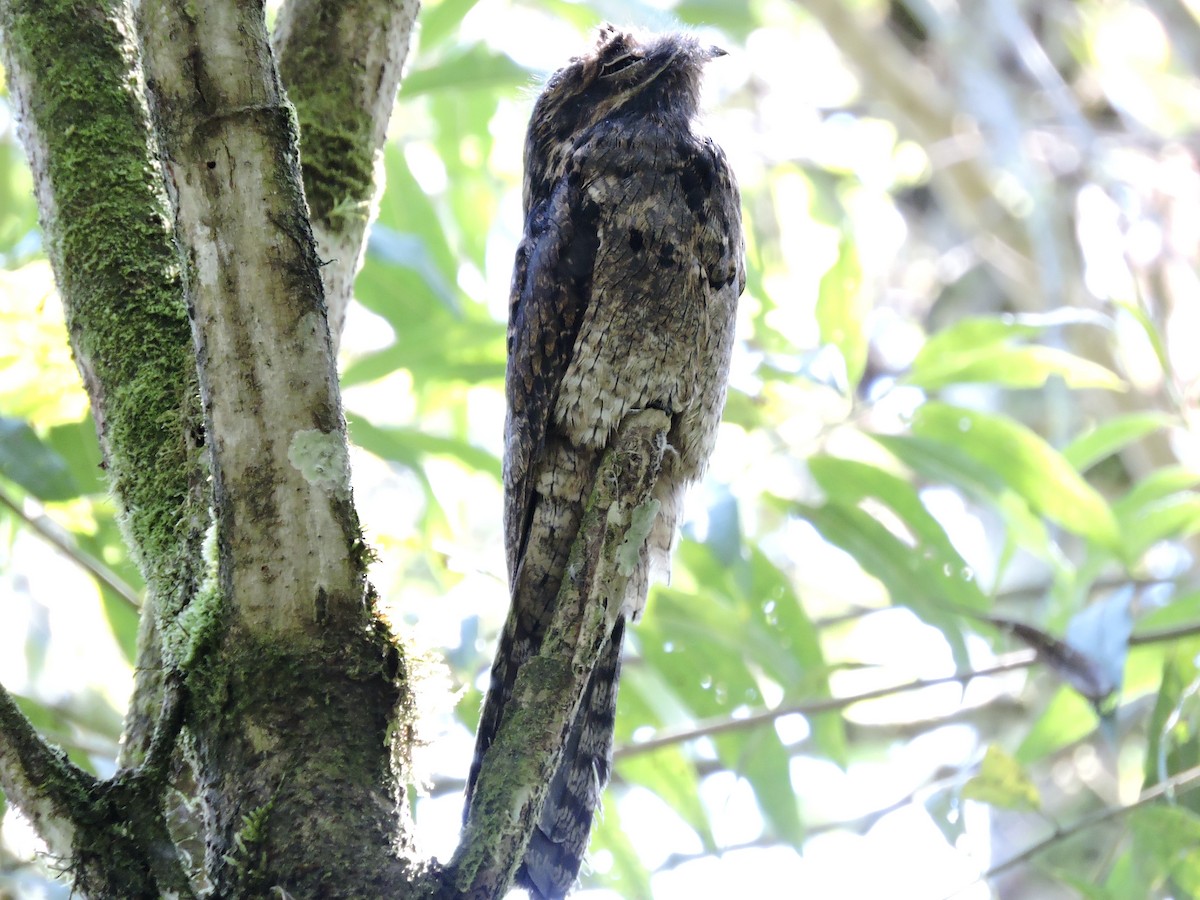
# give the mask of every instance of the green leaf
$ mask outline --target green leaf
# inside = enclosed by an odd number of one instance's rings
[[[1005,490],[1005,483],[995,470],[971,457],[954,444],[907,435],[890,435],[872,434],[871,438],[882,446],[913,471],[932,482],[952,484],[962,489],[974,498],[990,501]]]
[[[1180,772],[1200,764],[1200,724],[1196,715],[1200,701],[1195,692],[1197,669],[1195,654],[1183,647],[1174,647],[1167,652],[1163,661],[1161,683],[1146,730],[1148,739],[1145,763],[1144,789],[1153,786]],[[1185,714],[1185,703],[1191,706],[1192,715]],[[1195,795],[1189,794],[1180,799],[1186,802]]]
[[[397,232],[385,226],[378,225],[370,232],[369,251],[373,257],[397,269],[406,270],[417,277],[435,298],[453,312],[459,312],[459,299],[456,290],[434,263],[426,240],[420,235]]]
[[[1007,540],[1001,549],[997,573],[999,579],[1017,544],[1054,566],[1058,563],[1057,549],[1052,547],[1043,520],[1031,511],[1029,504],[1006,486],[999,474],[952,444],[905,435],[869,435],[873,439],[914,472],[932,483],[953,485],[968,498],[993,508],[999,515],[1006,526]]]
[[[821,278],[816,309],[816,318],[819,326],[822,343],[834,346],[840,351],[845,367],[848,393],[852,394],[860,381],[866,366],[868,349],[868,340],[863,328],[866,317],[862,287],[862,274],[855,244],[844,236],[839,245],[838,258]]]
[[[1073,689],[1064,687],[1060,689],[1046,706],[1017,750],[1015,756],[1020,763],[1027,765],[1037,761],[1051,753],[1082,739],[1094,731],[1098,722],[1098,717],[1091,704]]]
[[[456,31],[465,15],[477,4],[478,0],[441,0],[435,3],[423,2],[420,15],[419,44],[422,55],[451,37]]]
[[[1175,896],[1194,897],[1200,896],[1200,854],[1196,851],[1200,843],[1200,816],[1180,807],[1163,804],[1156,804],[1134,810],[1130,822],[1134,840],[1135,860],[1139,858],[1145,872],[1167,872],[1176,886]]]
[[[44,501],[61,501],[79,496],[79,489],[65,461],[52,449],[43,442],[24,420],[0,416],[0,475],[16,483],[31,494]]]
[[[420,240],[431,261],[446,284],[454,284],[457,274],[456,256],[450,245],[433,202],[414,176],[402,151],[394,143],[387,143],[384,149],[384,160],[386,175],[386,189],[381,201],[379,220],[376,227],[382,226],[396,233],[416,235]]]
[[[715,852],[717,848],[707,813],[698,791],[699,780],[695,767],[684,755],[679,745],[625,758],[619,761],[618,770],[625,781],[641,785],[656,794],[682,818],[700,837],[706,852]]]
[[[751,786],[760,809],[773,835],[797,848],[803,846],[804,828],[790,772],[791,756],[773,728],[759,728],[743,733],[728,733],[715,738],[719,757],[728,768],[747,779]]]
[[[1200,485],[1200,471],[1181,466],[1165,466],[1156,470],[1133,486],[1125,495],[1113,503],[1113,510],[1119,517],[1129,518],[1138,513],[1143,508],[1178,494],[1189,492]]]
[[[794,699],[833,696],[829,681],[830,669],[821,644],[820,634],[788,578],[760,549],[752,546],[750,565],[752,578],[745,601],[752,612],[747,622],[747,649],[767,673],[783,687],[787,698]],[[809,717],[814,744],[825,756],[844,768],[849,760],[844,720],[840,712],[831,711]]]
[[[1102,422],[1075,439],[1062,450],[1065,459],[1079,471],[1083,472],[1132,443],[1170,424],[1172,418],[1159,412],[1139,412],[1124,415]]]
[[[1043,386],[1050,376],[1058,376],[1071,388],[1095,388],[1124,391],[1128,385],[1112,371],[1096,363],[1057,348],[1036,345],[1028,346],[995,345],[965,354],[931,357],[921,354],[904,380],[908,384],[930,390],[961,383],[984,383],[1013,388],[1034,388]]]
[[[1200,531],[1200,496],[1194,489],[1200,482],[1200,473],[1180,466],[1170,466],[1155,471],[1138,483],[1113,505],[1130,558],[1136,558],[1156,542],[1169,538],[1181,538]]]
[[[637,631],[645,666],[653,670],[661,686],[669,686],[669,693],[684,706],[692,720],[728,716],[739,706],[763,707],[764,703],[756,678],[749,668],[744,648],[744,630],[736,626],[737,620],[728,597],[710,590],[699,596],[672,589],[657,590],[652,600],[652,615],[648,615]]]
[[[1126,383],[1110,370],[1094,362],[1057,348],[1023,343],[1053,326],[1090,320],[1057,312],[1046,316],[1012,316],[967,318],[932,336],[924,345],[913,362],[904,382],[927,389],[934,389],[957,383],[986,383],[1014,388],[1028,388],[1042,386],[1050,376],[1059,376],[1072,388],[1125,389]]]
[[[1174,597],[1166,605],[1152,611],[1139,618],[1135,625],[1134,634],[1141,634],[1193,623],[1200,621],[1200,591],[1184,592]]]
[[[918,552],[895,536],[878,520],[861,509],[828,503],[820,508],[799,503],[793,506],[794,510],[813,525],[826,540],[853,556],[866,572],[879,579],[887,589],[893,603],[909,607],[924,621],[940,629],[949,642],[957,664],[965,668],[969,662],[960,619],[950,608],[961,603],[956,594],[960,589],[951,583],[961,580],[961,569],[944,559],[932,548],[927,552]]]
[[[831,501],[847,506],[858,506],[869,497],[887,506],[903,523],[912,534],[914,544],[909,553],[921,555],[941,573],[937,590],[957,606],[977,611],[987,608],[989,603],[977,584],[971,577],[969,569],[940,524],[927,510],[913,486],[907,481],[889,472],[865,463],[828,456],[817,456],[809,460],[809,470]]]
[[[1007,809],[1038,810],[1041,805],[1040,794],[1020,763],[996,745],[989,745],[977,776],[972,777],[963,786],[961,796],[965,799],[975,799],[996,807]]]
[[[1055,878],[1076,891],[1083,900],[1123,900],[1133,895],[1127,893],[1114,894],[1107,886],[1097,886],[1087,879],[1079,877],[1068,871],[1060,868],[1050,867],[1049,872]]]
[[[976,411],[929,401],[918,410],[912,425],[914,435],[958,447],[978,462],[992,469],[1036,510],[1065,528],[1111,550],[1120,551],[1119,530],[1113,512],[1105,501],[1058,452],[1028,428],[1012,420]]]
[[[998,317],[972,317],[963,319],[929,337],[914,360],[911,369],[915,371],[925,371],[939,360],[970,356],[984,349],[1017,339],[1036,336],[1041,330],[1038,326],[1011,316]]]
[[[1170,361],[1159,328],[1144,309],[1136,302],[1127,302],[1114,297],[1113,302],[1122,315],[1128,315],[1137,323],[1153,350],[1163,373],[1169,373],[1171,369]]]

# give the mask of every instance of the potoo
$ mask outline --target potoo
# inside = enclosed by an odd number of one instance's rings
[[[670,416],[667,449],[654,493],[661,506],[607,643],[587,687],[517,879],[536,898],[562,898],[576,880],[600,793],[609,776],[620,657],[626,620],[640,617],[652,568],[666,567],[684,493],[707,466],[724,404],[737,301],[745,282],[739,195],[722,149],[694,129],[704,64],[725,52],[685,35],[640,36],[605,25],[593,50],[553,74],[536,104],[526,138],[524,161],[524,235],[516,255],[509,310],[504,468],[505,532],[511,607],[491,673],[468,784],[468,807],[482,760],[507,714],[518,669],[539,650],[601,457],[622,419],[633,410],[659,408]]]

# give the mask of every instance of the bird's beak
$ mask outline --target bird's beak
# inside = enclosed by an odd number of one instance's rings
[[[727,51],[720,47],[714,45],[709,47],[707,51],[709,60],[728,55]]]

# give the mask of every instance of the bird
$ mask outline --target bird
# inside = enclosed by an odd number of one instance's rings
[[[722,148],[697,128],[700,87],[705,64],[726,52],[685,33],[648,34],[607,25],[598,30],[594,47],[551,75],[534,105],[524,145],[523,234],[516,253],[509,304],[503,474],[505,543],[510,602],[481,714],[467,789],[466,817],[480,766],[509,710],[516,675],[542,643],[600,461],[625,416],[652,407],[668,415],[667,450],[653,491],[660,508],[585,691],[515,880],[537,900],[565,897],[577,879],[602,791],[610,775],[618,677],[626,624],[641,617],[652,571],[666,570],[686,490],[702,476],[712,452],[725,401],[738,299],[746,284],[739,190]]]

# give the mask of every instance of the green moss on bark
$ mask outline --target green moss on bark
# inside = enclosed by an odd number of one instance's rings
[[[274,642],[233,625],[223,636],[222,652],[203,655],[189,673],[192,748],[200,764],[201,793],[221,795],[207,839],[218,860],[208,873],[224,897],[263,896],[263,887],[278,884],[295,896],[346,896],[345,885],[362,883],[364,857],[374,857],[380,882],[378,896],[387,895],[386,880],[396,878],[394,810],[400,799],[400,775],[393,766],[388,740],[394,721],[410,717],[411,700],[400,656],[382,629],[371,629],[365,637],[334,627],[315,643]],[[313,816],[312,810],[327,810],[329,815]]]
[[[199,400],[189,324],[159,171],[150,154],[147,118],[132,65],[133,48],[118,3],[34,2],[9,2],[3,24],[9,50],[25,77],[27,115],[32,118],[41,152],[33,147],[35,171],[49,182],[42,185],[42,227],[63,298],[73,348],[96,412],[108,474],[127,532],[154,595],[165,598],[191,583],[197,524],[188,520],[188,498],[200,472],[193,443],[201,436]]]
[[[368,203],[374,194],[372,136],[375,123],[359,97],[355,96],[357,80],[346,74],[362,62],[341,57],[337,40],[305,43],[303,47],[283,57],[280,74],[296,111],[300,126],[304,184],[311,215],[331,231],[340,231],[338,219],[344,217],[365,217]],[[293,24],[294,29],[328,35],[346,15],[344,10],[334,10],[330,4],[306,8],[312,15]],[[359,3],[365,12],[378,7],[378,28],[384,28],[394,12],[384,4]]]

